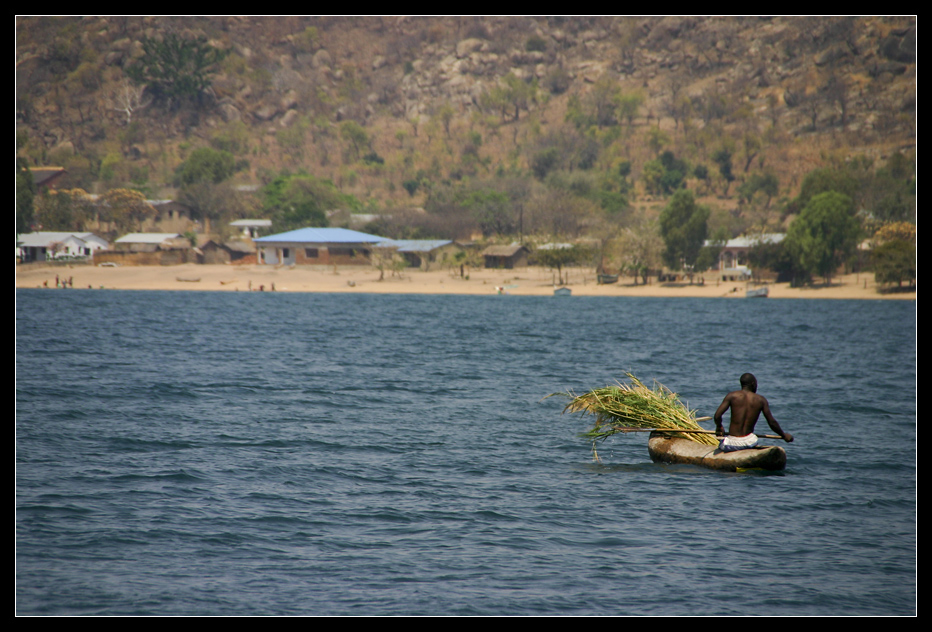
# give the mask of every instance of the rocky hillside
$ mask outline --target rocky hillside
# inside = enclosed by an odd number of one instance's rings
[[[438,187],[510,177],[543,183],[560,173],[615,174],[622,167],[627,204],[648,208],[661,193],[644,171],[664,150],[690,166],[686,180],[727,212],[737,205],[737,187],[756,173],[775,174],[780,186],[775,198],[790,199],[810,170],[861,155],[876,166],[898,151],[914,159],[916,124],[916,18],[821,18],[557,18],[285,17],[149,18],[140,17],[28,18],[17,19],[17,125],[20,153],[33,165],[59,165],[68,168],[70,185],[96,192],[129,185],[153,196],[172,196],[176,169],[197,147],[210,146],[230,152],[239,159],[238,184],[263,184],[282,172],[305,172],[332,180],[342,192],[356,197],[368,212],[423,206]],[[199,37],[225,55],[210,70],[208,85],[196,98],[166,99],[130,79],[128,69],[146,55],[145,42],[163,39],[170,33],[192,42]],[[733,159],[734,187],[715,164],[715,151],[725,148]]]

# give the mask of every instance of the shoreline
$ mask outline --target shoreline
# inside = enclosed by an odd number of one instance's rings
[[[383,280],[379,280],[380,272],[370,266],[312,267],[256,265],[186,264],[171,266],[139,266],[101,267],[85,265],[60,265],[29,264],[16,267],[16,289],[56,288],[56,279],[72,279],[70,289],[205,291],[266,291],[320,293],[372,293],[549,296],[553,295],[556,273],[548,269],[531,266],[507,270],[475,268],[467,272],[468,279],[461,278],[450,270],[405,270],[400,277],[387,272]],[[563,275],[574,296],[745,298],[746,282],[707,280],[703,285],[683,283],[656,283],[633,286],[631,277],[621,277],[617,283],[598,285],[594,271],[572,268]],[[769,298],[896,300],[916,300],[917,290],[879,293],[872,273],[838,275],[831,287],[820,286],[791,288],[788,283],[768,283]]]

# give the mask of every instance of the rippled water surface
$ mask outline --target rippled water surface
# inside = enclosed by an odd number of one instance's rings
[[[19,290],[16,295],[16,613],[56,615],[908,615],[916,614],[916,303],[905,301],[741,300]],[[561,415],[562,400],[542,398],[555,391],[582,391],[623,378],[627,370],[670,387],[702,415],[711,414],[742,372],[754,372],[782,427],[795,435],[785,473],[735,474],[650,463],[644,435],[627,435],[599,445],[600,464],[576,434],[586,428],[586,419]]]

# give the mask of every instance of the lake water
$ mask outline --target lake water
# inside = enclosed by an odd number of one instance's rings
[[[916,615],[916,302],[907,301],[764,300],[20,290],[16,292],[16,612],[24,615]],[[557,391],[583,391],[622,379],[627,370],[675,390],[700,415],[710,415],[745,370],[755,373],[778,421],[795,436],[785,472],[733,474],[650,462],[643,433],[618,437],[599,445],[600,464],[577,434],[589,427],[585,418],[561,414],[564,400],[543,397]]]

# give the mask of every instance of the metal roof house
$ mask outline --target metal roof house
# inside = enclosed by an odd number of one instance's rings
[[[253,238],[258,237],[259,231],[265,229],[270,229],[272,226],[272,221],[269,219],[242,219],[230,222],[230,226],[240,229],[244,237],[249,238]]]
[[[366,265],[371,263],[370,255],[372,247],[383,242],[386,238],[343,228],[304,228],[253,239],[257,248],[258,264],[279,265]]]
[[[192,246],[189,240],[177,233],[130,233],[114,241],[113,249],[99,253],[95,259],[103,263],[112,263],[120,265],[177,265],[185,263],[196,263],[197,252]]]
[[[452,257],[463,248],[451,240],[392,240],[386,239],[378,246],[393,248],[405,259],[410,267],[416,267],[426,271],[430,269],[431,264],[438,263],[442,266],[453,258]]]
[[[17,237],[17,255],[23,262],[42,261],[49,259],[78,258],[93,257],[94,251],[109,249],[109,242],[89,232],[46,232],[23,233]]]
[[[165,250],[181,248],[190,248],[190,242],[178,233],[130,233],[115,240],[114,245],[117,250],[133,252],[154,252],[158,250]]]
[[[738,274],[746,270],[748,261],[748,254],[753,247],[763,244],[780,244],[786,235],[779,233],[763,233],[757,235],[737,237],[726,242],[719,253],[719,270],[726,274]],[[705,245],[713,245],[707,241]]]

